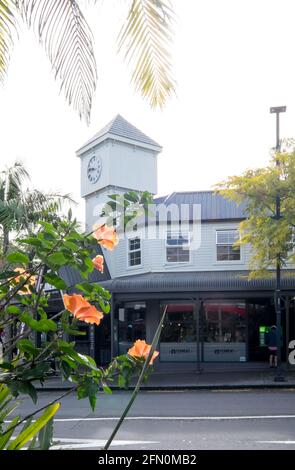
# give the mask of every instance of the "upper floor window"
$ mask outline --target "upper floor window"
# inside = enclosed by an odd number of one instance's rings
[[[141,240],[138,236],[133,238],[129,238],[128,241],[128,265],[130,266],[134,266],[141,265]]]
[[[237,261],[241,259],[240,247],[233,246],[239,239],[239,234],[237,230],[220,230],[216,232],[217,257],[217,261],[232,261],[236,260]]]
[[[171,231],[167,232],[166,245],[166,258],[167,262],[189,262],[190,255],[189,252],[189,245],[190,243],[189,232]]]

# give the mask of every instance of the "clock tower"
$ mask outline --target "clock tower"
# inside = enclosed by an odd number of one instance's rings
[[[86,209],[86,226],[89,230],[98,219],[103,205],[108,199],[108,195],[116,193],[123,193],[131,190],[138,191],[148,191],[153,194],[157,194],[157,154],[163,150],[161,146],[119,115],[117,115],[114,119],[89,140],[77,151],[77,155],[81,160],[81,196],[85,199]]]

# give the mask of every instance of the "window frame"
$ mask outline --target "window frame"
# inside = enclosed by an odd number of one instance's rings
[[[132,268],[130,269],[141,267],[142,265],[142,240],[140,236],[138,235],[134,235],[136,236],[128,237],[127,242],[127,264],[128,268]],[[130,261],[130,254],[133,253],[137,253],[139,252],[140,254],[140,263],[135,264],[131,264]],[[131,250],[130,247],[130,242],[137,239],[139,240],[139,248]]]
[[[236,232],[237,236],[236,240],[240,239],[240,235],[238,229],[236,228],[229,228],[227,229],[216,229],[215,239],[216,253],[216,262],[219,263],[241,263],[242,261],[242,251],[241,246],[237,249],[236,250],[237,253],[239,253],[239,259],[228,259],[230,258],[224,259],[218,259],[218,246],[229,247],[233,248],[234,243],[223,242],[221,243],[218,242],[218,234],[221,232]]]
[[[185,264],[190,263],[191,259],[190,240],[190,234],[189,230],[184,231],[182,230],[173,230],[169,229],[166,233],[165,244],[165,263],[170,265],[175,264]],[[174,248],[180,250],[186,250],[188,253],[188,259],[186,260],[181,260],[177,259],[176,261],[169,261],[168,259],[167,252],[169,248]],[[177,240],[179,241],[181,235],[187,235],[187,242],[181,244],[179,243],[172,245],[168,243],[168,234],[176,234],[178,235]],[[179,257],[179,253],[177,257],[178,259]],[[172,237],[169,238],[173,239]]]

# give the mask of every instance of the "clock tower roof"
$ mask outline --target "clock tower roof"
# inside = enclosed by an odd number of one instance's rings
[[[119,114],[114,118],[104,127],[90,139],[77,151],[77,155],[79,156],[94,146],[108,139],[118,140],[119,141],[129,143],[160,152],[162,148],[159,144],[145,134],[130,123]]]

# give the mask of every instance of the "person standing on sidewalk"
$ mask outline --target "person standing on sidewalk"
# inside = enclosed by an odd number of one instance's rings
[[[269,353],[269,364],[271,368],[276,367],[277,367],[277,328],[274,324],[270,329],[267,335],[267,342]]]

